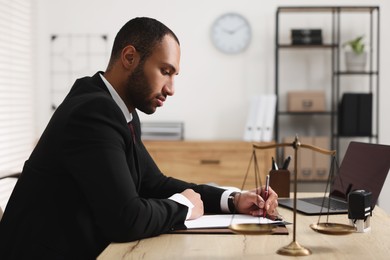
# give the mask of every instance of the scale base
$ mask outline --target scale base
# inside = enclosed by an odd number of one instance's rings
[[[310,250],[303,247],[297,242],[293,241],[288,245],[279,249],[277,252],[277,253],[281,255],[294,256],[306,256],[311,255],[311,251]]]

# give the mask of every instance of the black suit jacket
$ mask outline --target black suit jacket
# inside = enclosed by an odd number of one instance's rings
[[[223,190],[204,185],[196,185],[165,176],[161,173],[142,143],[140,136],[140,123],[136,112],[133,113],[133,123],[137,137],[134,143],[123,114],[110,95],[98,72],[92,77],[87,77],[77,80],[68,95],[55,112],[30,157],[26,162],[22,173],[7,205],[0,226],[0,259],[58,259],[95,258],[110,242],[127,242],[161,234],[184,221],[188,208],[166,198],[190,187],[200,193],[204,202],[206,212],[220,213],[220,198]]]

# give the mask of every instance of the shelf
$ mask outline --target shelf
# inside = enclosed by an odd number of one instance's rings
[[[300,45],[284,44],[278,44],[277,47],[287,49],[305,49],[305,50],[309,48],[316,49],[321,48],[326,49],[330,49],[335,48],[338,46],[335,44],[304,44]]]
[[[366,75],[368,76],[377,75],[380,73],[377,71],[360,71],[352,72],[344,71],[340,71],[338,72],[334,72],[335,75],[339,75],[340,76],[345,75],[345,76],[362,75]]]
[[[326,6],[286,6],[284,7],[280,7],[278,8],[278,12],[287,13],[295,13],[302,12],[306,13],[313,12],[366,12],[371,12],[374,10],[379,9],[379,6]]]
[[[283,111],[279,111],[278,114],[281,115],[290,115],[305,116],[322,115],[327,115],[329,116],[333,114],[334,113],[330,111],[316,112],[295,112]]]
[[[378,136],[376,135],[334,135],[337,136],[339,138],[378,138]]]
[[[294,67],[293,76],[299,78],[299,89],[302,89],[302,84],[312,84],[318,80],[309,78],[307,73],[318,73],[312,60],[324,63],[323,77],[319,78],[323,83],[326,94],[328,110],[320,112],[293,112],[287,111],[287,107],[278,102],[276,108],[274,133],[276,142],[280,142],[284,132],[289,132],[279,126],[295,120],[300,124],[294,125],[299,130],[311,127],[314,134],[319,133],[330,138],[330,148],[338,151],[343,149],[349,138],[370,138],[369,142],[378,142],[379,116],[379,59],[381,58],[379,44],[380,23],[379,14],[380,10],[379,6],[281,6],[277,8],[275,27],[275,94],[279,97],[288,90],[293,90],[292,85],[297,83],[286,80],[282,74],[288,71],[289,66]],[[352,87],[351,84],[358,85],[352,92],[372,93],[372,111],[364,111],[367,115],[371,112],[372,136],[340,136],[340,105],[342,101],[343,94]],[[352,31],[353,19],[365,21],[365,28],[354,28],[358,30],[364,30],[367,38],[369,49],[366,69],[361,71],[346,71],[341,63],[345,61],[344,57],[343,44]],[[321,44],[292,44],[288,37],[291,30],[295,28],[320,28],[325,34]],[[351,114],[363,115],[361,111],[352,110]],[[295,68],[295,64],[301,65],[301,61],[305,65]],[[290,86],[287,90],[282,91],[284,86]],[[291,23],[291,18],[299,21]],[[361,82],[355,82],[361,76]],[[315,25],[313,24],[322,24],[322,26]],[[296,19],[304,17],[306,19]],[[301,58],[299,62],[295,60]]]

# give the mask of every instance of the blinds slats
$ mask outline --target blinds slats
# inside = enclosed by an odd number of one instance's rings
[[[30,0],[0,0],[0,177],[2,177],[20,172],[25,161],[31,152],[34,138],[33,130],[35,129],[34,125],[33,114],[34,105],[33,101],[32,68],[32,27],[31,29],[32,8]]]

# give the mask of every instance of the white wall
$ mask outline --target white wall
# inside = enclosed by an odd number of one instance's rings
[[[50,82],[49,39],[51,34],[86,33],[94,33],[109,34],[110,45],[121,26],[130,19],[137,16],[149,16],[160,20],[172,29],[179,37],[182,49],[181,72],[176,81],[176,94],[168,99],[164,106],[151,116],[140,115],[143,121],[184,121],[186,138],[194,140],[241,139],[248,109],[248,100],[252,95],[274,93],[274,45],[275,13],[277,6],[308,5],[379,5],[381,9],[381,68],[380,84],[381,88],[380,105],[380,143],[390,144],[390,123],[386,114],[390,109],[390,105],[387,99],[390,95],[390,72],[390,61],[384,58],[390,57],[390,51],[386,47],[390,45],[390,31],[387,27],[390,22],[390,4],[388,0],[329,0],[325,1],[311,0],[304,1],[282,0],[267,1],[251,0],[234,1],[230,0],[195,0],[191,1],[175,0],[164,1],[152,0],[135,1],[127,0],[36,0],[36,30],[37,41],[36,52],[37,136],[41,133],[51,115],[49,97]],[[244,15],[252,25],[253,37],[251,45],[244,53],[232,56],[220,53],[213,46],[210,39],[210,27],[217,16],[230,11],[238,12]],[[382,197],[390,196],[390,179],[389,177]],[[95,70],[105,70],[105,64],[99,64]],[[384,205],[390,213],[390,205]]]

